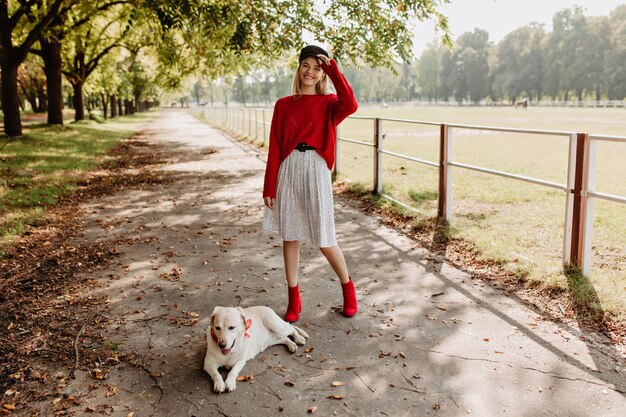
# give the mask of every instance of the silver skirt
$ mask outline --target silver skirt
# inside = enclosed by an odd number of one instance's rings
[[[303,152],[295,150],[281,163],[279,168],[276,199],[273,211],[265,206],[263,221],[263,230],[278,232],[283,240],[306,242],[317,247],[330,247],[336,245],[331,174],[324,159],[314,149]]]

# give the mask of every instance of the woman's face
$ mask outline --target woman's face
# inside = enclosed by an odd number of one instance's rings
[[[316,57],[310,56],[304,59],[300,64],[298,70],[299,78],[302,87],[309,86],[314,86],[323,79],[325,75],[320,65],[319,61]]]

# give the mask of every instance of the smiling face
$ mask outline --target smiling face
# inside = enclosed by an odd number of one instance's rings
[[[245,329],[245,318],[243,314],[243,310],[239,308],[225,307],[215,307],[211,319],[210,331],[208,336],[215,342],[223,355],[228,355],[235,346],[238,340],[243,337]]]
[[[303,59],[298,68],[298,75],[302,91],[306,94],[315,94],[316,92],[315,87],[317,83],[323,80],[326,76],[320,65],[319,61],[316,57],[310,56]]]

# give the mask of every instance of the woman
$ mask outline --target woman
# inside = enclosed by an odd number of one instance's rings
[[[304,241],[318,247],[340,279],[343,296],[343,314],[347,317],[353,317],[358,309],[355,289],[342,252],[336,243],[331,178],[331,170],[335,162],[336,126],[359,107],[352,89],[338,69],[337,64],[324,49],[311,44],[300,51],[298,68],[294,78],[292,95],[280,99],[276,102],[271,126],[269,152],[266,168],[263,196],[266,207],[264,215],[263,229],[279,232],[283,240],[283,252],[289,299],[285,320],[289,322],[297,321],[301,310],[301,301],[298,284],[298,276],[300,257],[300,242]],[[332,81],[338,94],[327,94],[327,75]]]

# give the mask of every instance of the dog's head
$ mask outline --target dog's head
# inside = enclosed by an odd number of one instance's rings
[[[243,340],[246,329],[246,319],[244,311],[241,307],[224,307],[216,306],[212,313],[208,333],[207,331],[208,343],[215,343],[223,355],[228,355],[232,350],[237,348]]]

